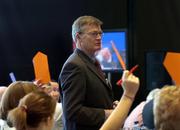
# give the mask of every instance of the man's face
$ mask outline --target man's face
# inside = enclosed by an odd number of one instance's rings
[[[83,29],[83,31],[78,34],[79,38],[78,45],[79,43],[79,48],[85,52],[86,53],[90,55],[94,55],[97,50],[98,52],[101,48],[101,45],[102,31],[100,26],[94,25],[85,25]]]

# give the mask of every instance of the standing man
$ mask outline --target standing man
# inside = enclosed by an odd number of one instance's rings
[[[72,26],[72,36],[73,40],[76,44],[76,48],[71,56],[67,60],[64,65],[60,74],[59,81],[61,85],[61,91],[63,110],[63,121],[65,130],[98,130],[107,118],[111,113],[113,109],[112,88],[105,78],[101,70],[98,65],[97,61],[95,57],[96,54],[101,48],[102,29],[101,28],[102,22],[98,19],[92,16],[82,16],[75,20]]]

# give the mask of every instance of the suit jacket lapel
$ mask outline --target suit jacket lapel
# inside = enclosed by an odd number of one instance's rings
[[[97,68],[93,63],[92,58],[91,60],[88,56],[78,49],[77,50],[76,48],[75,53],[77,53],[86,64],[89,69],[99,77],[97,78],[100,78],[103,83],[109,88],[112,89],[112,86],[109,84],[108,83],[104,76],[103,76],[98,72]]]

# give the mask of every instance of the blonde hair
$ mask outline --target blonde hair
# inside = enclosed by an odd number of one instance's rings
[[[27,94],[33,91],[37,91],[37,87],[34,83],[27,81],[16,81],[18,82],[14,82],[10,84],[4,93],[1,100],[0,111],[0,118],[4,120],[8,119],[7,118],[7,115],[10,110],[18,106],[19,100],[25,96]]]
[[[37,128],[41,122],[46,122],[48,118],[48,117],[53,118],[54,112],[55,112],[56,102],[53,98],[44,92],[41,91],[37,92],[39,91],[30,93],[20,100],[19,106],[10,111],[7,118],[8,122],[12,123],[13,126],[18,130],[25,130],[28,128]]]
[[[83,27],[86,25],[95,25],[100,26],[104,23],[103,22],[96,18],[92,16],[82,16],[78,18],[74,21],[74,22],[72,26],[72,37],[74,42],[75,40],[76,33],[81,32],[83,31]]]
[[[180,124],[179,126],[180,118],[180,113],[179,115],[180,107],[180,86],[167,86],[163,88],[162,88],[159,93],[158,92],[154,99],[154,118],[155,126],[156,130],[180,130]]]

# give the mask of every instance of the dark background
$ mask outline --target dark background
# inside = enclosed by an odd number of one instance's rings
[[[160,61],[155,58],[155,59],[146,56],[154,52],[162,59],[166,51],[171,51],[180,52],[180,2],[177,0],[145,0],[110,0],[112,1],[104,0],[25,0],[0,0],[0,62],[0,85],[7,85],[12,82],[9,77],[9,72],[14,72],[17,80],[34,80],[34,73],[32,61],[33,56],[39,51],[40,51],[48,55],[49,64],[51,76],[52,79],[57,80],[59,73],[64,62],[72,52],[71,26],[73,21],[78,17],[82,15],[92,15],[98,18],[104,22],[103,29],[114,29],[127,28],[128,32],[128,68],[130,68],[136,64],[139,64],[139,67],[135,74],[140,77],[141,83],[140,91],[138,93],[136,103],[144,100],[148,92],[155,87],[161,87],[162,83],[169,83],[170,80]],[[116,87],[115,82],[121,77],[121,73],[112,73],[112,81],[114,88],[116,98],[118,99],[123,89]],[[160,52],[159,56],[157,52]],[[152,84],[156,86],[151,86]]]

